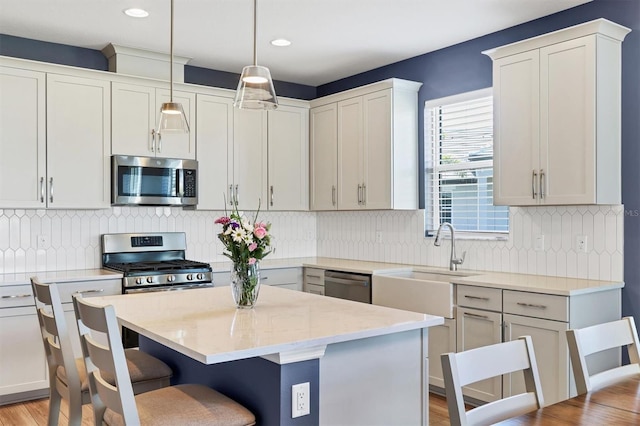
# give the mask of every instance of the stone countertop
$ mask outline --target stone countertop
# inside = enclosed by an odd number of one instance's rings
[[[105,269],[84,269],[80,270],[51,271],[29,272],[0,274],[0,286],[21,285],[30,285],[30,278],[35,275],[44,283],[77,281],[90,281],[108,279],[122,279],[123,274],[118,272],[112,271]]]
[[[211,288],[177,292],[161,292],[95,297],[91,297],[91,303],[102,305],[113,304],[121,324],[147,337],[203,363],[210,364],[252,357],[303,350],[330,344],[424,328],[444,324],[441,317],[400,310],[265,286],[260,289],[260,295],[255,309],[237,309],[227,288]]]

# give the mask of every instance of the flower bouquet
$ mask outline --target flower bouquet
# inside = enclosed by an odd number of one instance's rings
[[[218,233],[218,237],[225,247],[223,254],[231,259],[233,263],[231,270],[231,285],[233,297],[237,307],[242,308],[252,308],[257,300],[260,282],[259,261],[265,257],[271,252],[270,247],[271,239],[270,230],[271,224],[258,221],[258,216],[260,209],[259,205],[252,222],[235,208],[230,215],[223,216],[215,220],[216,224],[222,225],[222,232]]]

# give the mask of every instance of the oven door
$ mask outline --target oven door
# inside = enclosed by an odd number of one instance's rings
[[[179,284],[159,286],[149,286],[133,288],[125,288],[124,291],[125,294],[131,294],[151,292],[171,291],[175,291],[192,289],[205,288],[209,288],[213,287],[213,283],[197,283],[195,284]]]
[[[174,206],[197,205],[197,160],[189,160],[114,155],[112,159],[112,205],[151,205]]]

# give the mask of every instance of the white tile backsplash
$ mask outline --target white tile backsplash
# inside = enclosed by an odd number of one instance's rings
[[[220,228],[213,221],[224,212],[204,212],[165,207],[114,207],[108,210],[0,210],[0,273],[97,268],[101,265],[100,235],[105,233],[182,231],[187,233],[187,257],[194,260],[213,262],[227,260],[222,254],[223,248],[217,237]],[[546,207],[510,208],[511,231],[507,240],[457,240],[457,255],[467,252],[463,269],[500,271],[608,280],[621,280],[623,276],[623,233],[624,213],[623,206]],[[448,240],[439,247],[433,246],[433,238],[423,238],[424,211],[319,212],[264,212],[259,213],[261,220],[272,222],[273,242],[276,249],[269,258],[318,256],[448,267],[450,248]],[[575,240],[578,235],[587,236],[587,253],[578,252]],[[544,234],[544,251],[535,251],[535,237]],[[44,235],[48,241],[45,247],[38,247],[38,237]]]
[[[623,234],[624,212],[623,205],[610,206],[567,206],[510,208],[510,233],[506,241],[457,239],[456,248],[459,257],[466,250],[466,259],[462,269],[510,272],[607,280],[623,280]],[[423,238],[424,211],[375,211],[371,212],[323,212],[317,214],[317,255],[322,256],[447,267],[449,263],[450,249],[449,241],[438,247],[433,246],[433,238]],[[587,236],[587,253],[578,252],[575,240],[578,235]],[[539,235],[544,235],[544,251],[535,251],[535,238]],[[375,241],[377,232],[382,238],[382,242]],[[367,249],[360,247],[363,242]]]

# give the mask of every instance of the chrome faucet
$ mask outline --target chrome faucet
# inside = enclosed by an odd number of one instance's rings
[[[439,227],[434,241],[434,246],[440,246],[441,242],[441,232],[444,225],[450,229],[451,239],[451,246],[450,265],[449,269],[452,271],[456,271],[458,266],[464,262],[466,254],[465,250],[461,258],[456,258],[455,247],[455,232],[454,228],[451,223],[447,222],[442,222]]]

